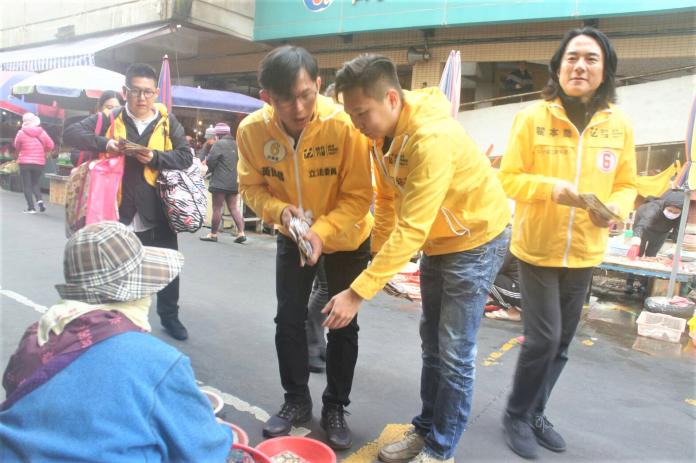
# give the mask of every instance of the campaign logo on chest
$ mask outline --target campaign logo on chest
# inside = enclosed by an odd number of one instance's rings
[[[270,162],[275,163],[282,161],[286,155],[286,149],[284,145],[277,140],[271,139],[264,144],[263,151],[264,158]]]

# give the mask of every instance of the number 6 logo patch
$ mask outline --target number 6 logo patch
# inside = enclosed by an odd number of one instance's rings
[[[607,173],[612,172],[616,168],[617,162],[617,157],[615,153],[609,150],[603,150],[598,153],[597,158],[597,165],[599,169],[603,172]]]

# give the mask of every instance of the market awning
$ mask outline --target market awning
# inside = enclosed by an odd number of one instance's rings
[[[10,71],[42,71],[51,69],[84,65],[85,66],[95,66],[95,53],[135,41],[145,40],[170,31],[169,26],[158,26],[113,33],[112,34],[69,41],[62,41],[45,45],[0,52],[0,69]]]
[[[205,89],[183,86],[174,85],[172,88],[172,105],[175,107],[201,109],[235,112],[248,114],[262,107],[264,103],[260,100],[246,95],[228,91]]]

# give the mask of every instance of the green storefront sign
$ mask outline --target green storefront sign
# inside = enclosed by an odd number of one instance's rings
[[[577,19],[621,15],[632,15],[683,10],[696,8],[696,1],[692,0],[521,0],[291,0],[256,0],[254,39],[258,41],[323,35],[410,28],[432,28],[475,24]]]

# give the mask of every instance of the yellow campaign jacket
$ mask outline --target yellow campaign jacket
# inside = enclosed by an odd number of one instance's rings
[[[160,117],[153,131],[148,143],[148,148],[160,151],[167,151],[172,149],[172,144],[169,135],[169,120],[166,106],[155,102],[154,109],[160,113]],[[123,118],[124,108],[114,120],[113,126],[108,129],[112,131],[110,137],[117,140],[123,139],[127,139],[127,130]],[[143,174],[144,178],[149,185],[155,187],[156,181],[159,171],[145,164]]]
[[[451,104],[436,87],[409,92],[404,90],[404,104],[389,151],[383,155],[381,143],[373,143],[372,151],[376,182],[375,225],[373,236],[373,250],[378,252],[370,266],[352,283],[351,288],[363,298],[370,299],[399,271],[420,248],[428,255],[438,255],[470,250],[490,241],[501,233],[510,221],[510,213],[505,194],[487,158],[467,135],[462,127],[450,114]]]
[[[632,127],[622,112],[612,105],[607,109],[596,112],[581,135],[567,117],[561,101],[557,101],[540,102],[521,111],[515,118],[506,152],[502,160],[499,176],[507,194],[516,201],[511,250],[518,258],[533,265],[551,267],[585,268],[594,266],[602,262],[608,237],[607,229],[594,226],[586,210],[559,205],[552,200],[552,189],[559,179],[566,180],[576,185],[579,193],[594,193],[604,204],[613,203],[619,207],[621,216],[625,218],[632,209],[636,193],[636,163]]]
[[[266,105],[243,120],[237,131],[239,188],[245,202],[267,223],[281,224],[281,212],[289,205],[300,207],[314,218],[312,228],[322,240],[324,253],[355,250],[369,237],[373,222],[369,209],[372,199],[371,177],[369,155],[369,142],[352,124],[347,114],[329,98],[318,95],[314,115],[300,136],[296,148],[293,140],[283,129],[271,106]]]

